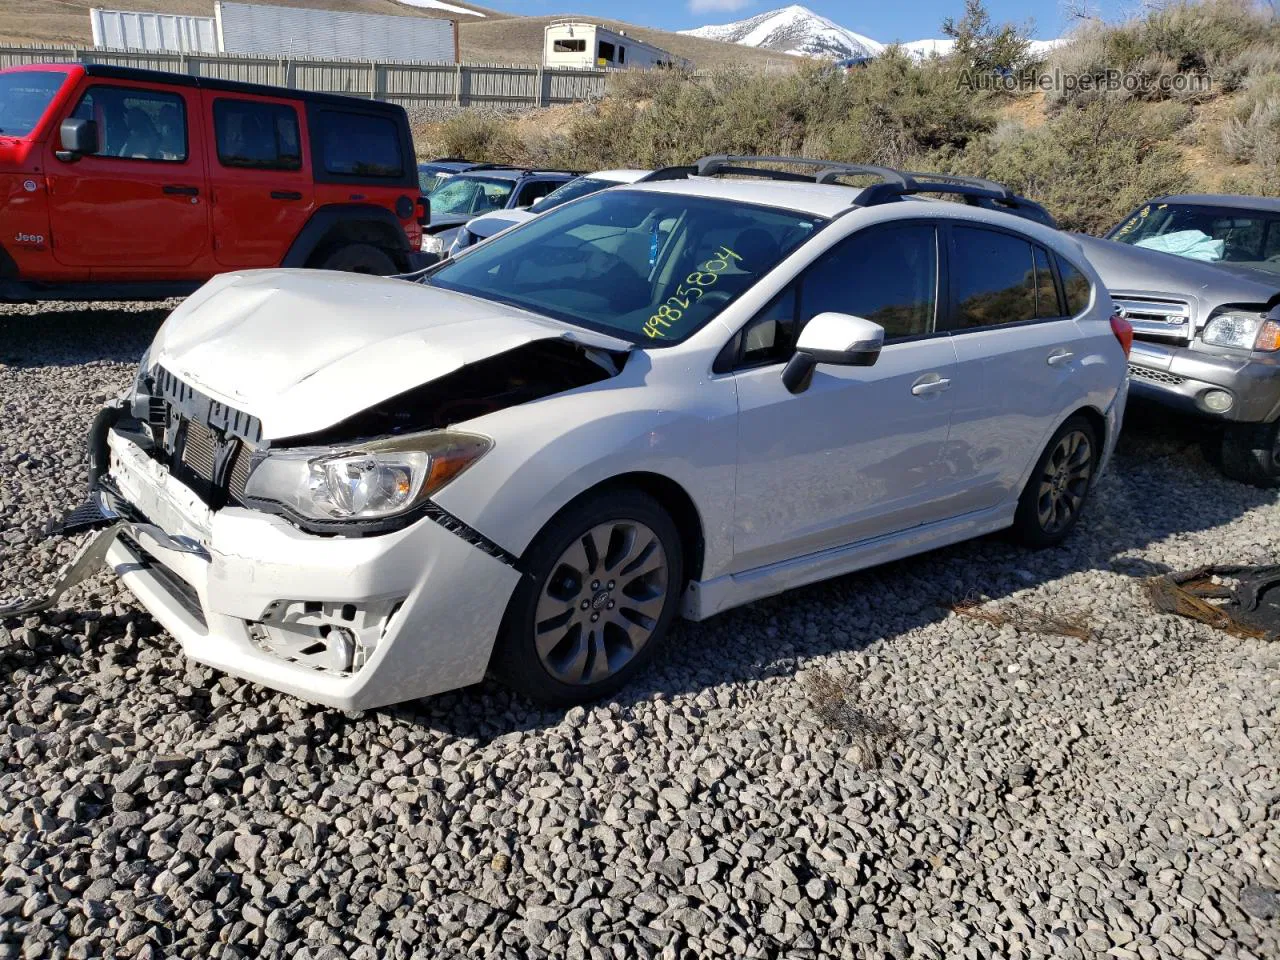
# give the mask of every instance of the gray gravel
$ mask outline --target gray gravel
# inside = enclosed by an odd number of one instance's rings
[[[1140,578],[1200,563],[1273,559],[1280,526],[1277,497],[1220,479],[1202,459],[1194,441],[1152,417],[1137,418],[1082,527],[1062,550],[1032,554],[992,538],[796,592],[678,630],[656,666],[616,702],[560,713],[536,710],[489,685],[358,718],[315,708],[183,662],[170,638],[105,574],[67,598],[59,611],[0,627],[0,957],[283,957],[370,960],[410,957],[859,957],[1280,958],[1280,649],[1151,612]],[[96,304],[0,312],[0,595],[49,579],[74,546],[40,541],[41,524],[83,495],[83,434],[98,404],[123,388],[164,310]],[[950,609],[973,596],[990,598],[987,609],[1088,615],[1094,636],[1086,640],[985,623]]]

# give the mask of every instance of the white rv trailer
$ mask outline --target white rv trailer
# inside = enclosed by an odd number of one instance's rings
[[[574,20],[557,20],[547,24],[544,33],[544,66],[585,69],[597,68],[614,69],[648,69],[658,67],[688,67],[689,63],[665,50],[638,40],[622,31],[615,31],[596,23]]]

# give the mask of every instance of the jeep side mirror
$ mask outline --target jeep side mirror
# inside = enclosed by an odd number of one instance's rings
[[[872,366],[876,361],[884,344],[884,329],[878,324],[857,316],[830,312],[817,315],[805,325],[799,336],[795,352],[784,368],[782,378],[787,389],[794,394],[807,390],[811,382],[814,369],[819,362],[847,366]]]
[[[83,156],[97,153],[99,144],[97,125],[95,121],[77,118],[70,118],[63,121],[60,128],[60,149],[56,154],[58,159],[68,162],[73,162]]]

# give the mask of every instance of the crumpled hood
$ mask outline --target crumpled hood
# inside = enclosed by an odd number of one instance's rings
[[[318,270],[263,270],[219,275],[190,297],[165,321],[150,350],[148,359],[214,399],[260,418],[265,440],[296,436],[324,429],[389,398],[454,371],[470,363],[542,339],[564,338],[610,350],[629,350],[631,343],[497,304],[405,281]]]
[[[1190,300],[1199,317],[1205,317],[1217,307],[1229,303],[1249,303],[1266,304],[1280,294],[1280,277],[1272,280],[1262,271],[1226,264],[1203,262],[1163,252],[1077,234],[1073,237],[1080,242],[1083,252],[1113,295],[1168,297]]]

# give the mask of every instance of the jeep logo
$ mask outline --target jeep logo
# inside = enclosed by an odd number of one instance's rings
[[[24,244],[38,246],[44,246],[45,239],[43,235],[29,234],[18,232],[15,236],[15,242],[19,244]]]

